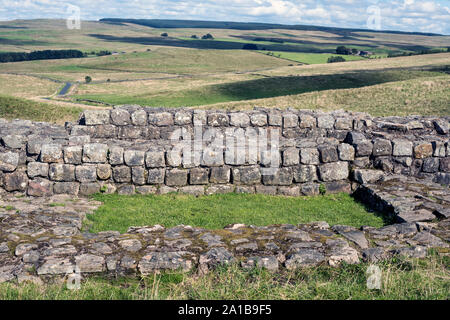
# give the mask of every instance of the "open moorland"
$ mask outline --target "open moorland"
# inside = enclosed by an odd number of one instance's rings
[[[255,106],[309,109],[346,109],[369,112],[373,115],[447,114],[450,94],[449,77],[450,53],[445,52],[450,45],[450,37],[426,34],[388,33],[327,28],[279,29],[262,29],[259,25],[253,30],[240,29],[240,25],[230,29],[221,29],[219,24],[206,29],[203,24],[186,28],[173,28],[178,25],[158,22],[157,28],[151,23],[120,21],[83,22],[81,30],[68,30],[62,20],[7,21],[0,24],[0,52],[28,52],[42,50],[78,49],[88,54],[86,58],[14,62],[0,64],[0,84],[1,105],[5,105],[4,96],[11,96],[65,108],[77,108],[85,106],[108,107],[119,104],[136,104],[159,107],[201,106],[207,108],[251,108]],[[365,50],[369,55],[338,55],[334,52],[339,45],[360,51]],[[347,62],[327,63],[330,56],[342,56]],[[416,54],[425,51],[438,53],[385,58],[389,55]],[[257,50],[243,50],[246,44],[255,45]],[[109,51],[112,55],[96,56],[99,51]],[[2,109],[3,117],[15,117]],[[210,33],[213,39],[201,39]],[[87,75],[91,81],[86,83]]]

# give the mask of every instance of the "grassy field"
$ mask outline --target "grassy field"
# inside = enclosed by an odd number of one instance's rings
[[[319,54],[312,53],[308,53],[286,52],[271,52],[259,51],[260,53],[268,55],[272,55],[279,58],[289,60],[306,64],[323,64],[327,63],[328,59],[333,56],[339,56],[343,58],[347,61],[353,61],[364,60],[365,58],[358,56],[346,55],[342,55],[327,53],[317,53]]]
[[[126,278],[110,279],[95,277],[83,280],[80,290],[68,290],[63,283],[40,285],[28,283],[19,284],[9,283],[0,284],[0,300],[144,300],[153,299],[214,300],[218,299],[243,300],[323,300],[328,299],[353,300],[448,300],[450,291],[449,258],[435,255],[423,260],[409,259],[397,259],[377,264],[382,272],[382,290],[369,290],[366,285],[368,264],[346,265],[336,268],[324,266],[313,268],[306,268],[295,271],[272,274],[263,270],[255,269],[247,271],[240,269],[236,266],[222,267],[201,277],[191,274],[170,273],[156,274],[140,280]]]
[[[62,124],[66,121],[75,121],[78,117],[82,109],[73,107],[68,108],[42,103],[40,103],[23,99],[0,95],[0,117],[7,119],[23,119],[37,121],[44,121]]]
[[[382,226],[384,222],[381,216],[368,212],[363,205],[357,202],[347,194],[291,198],[276,196],[232,194],[205,196],[197,198],[193,196],[176,194],[170,195],[127,196],[98,194],[94,198],[105,203],[92,215],[88,216],[91,233],[110,230],[125,232],[130,226],[151,225],[160,224],[166,227],[171,227],[182,224],[211,229],[221,229],[230,223],[243,223],[249,225],[296,224],[317,221],[327,221],[330,225],[345,224],[360,227],[361,225]]]
[[[192,28],[162,29],[127,23],[121,25],[83,21],[81,30],[66,30],[64,20],[18,20],[0,23],[0,51],[25,51],[51,49],[79,49],[86,52],[104,50],[115,51],[117,55],[76,59],[19,62],[2,64],[0,72],[0,94],[35,100],[44,97],[50,98],[46,103],[61,107],[62,101],[87,105],[101,105],[135,103],[152,106],[204,106],[222,108],[246,108],[256,105],[283,107],[288,105],[299,108],[341,108],[353,110],[363,110],[375,115],[418,113],[427,114],[448,114],[448,74],[441,71],[450,64],[450,53],[383,59],[365,59],[355,56],[345,56],[349,61],[345,63],[325,64],[327,59],[339,45],[370,51],[379,56],[397,52],[411,52],[424,49],[450,47],[450,37],[353,31],[344,33],[331,30],[295,30],[279,29],[257,30],[205,29]],[[65,98],[54,95],[67,81],[76,84]],[[241,50],[244,43],[257,44],[260,49],[265,46],[266,51]],[[195,40],[190,37],[195,34],[199,37],[211,32],[215,40]],[[91,84],[83,84],[87,74],[93,79]],[[442,72],[429,72],[431,66]],[[261,54],[269,50],[276,56]],[[160,37],[166,31],[170,37]]]

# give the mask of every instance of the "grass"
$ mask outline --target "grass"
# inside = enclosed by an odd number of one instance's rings
[[[309,53],[287,52],[272,52],[274,56],[279,58],[307,64],[322,64],[327,63],[328,59],[333,56],[339,56],[343,58],[347,61],[353,61],[364,60],[364,58],[359,56],[346,55],[342,55],[326,53],[320,54],[322,53]],[[267,54],[267,52],[263,51],[258,51],[263,54]]]
[[[378,264],[382,272],[382,286],[380,290],[369,290],[366,285],[368,264],[352,265],[344,265],[339,268],[323,267],[307,268],[289,272],[285,271],[274,274],[259,269],[241,270],[237,266],[221,267],[203,276],[199,277],[194,274],[166,273],[158,274],[139,280],[129,278],[107,279],[100,277],[93,277],[84,280],[79,291],[68,290],[63,283],[40,285],[27,283],[19,284],[10,283],[0,284],[0,300],[111,300],[115,299],[126,300],[167,299],[192,300],[210,299],[237,300],[303,300],[307,299],[372,300],[427,300],[436,299],[445,300],[450,298],[450,288],[449,257],[441,257],[435,254],[424,260],[408,259],[396,259]]]
[[[323,196],[290,198],[277,196],[234,194],[217,195],[198,197],[187,195],[174,194],[166,195],[137,195],[133,196],[107,195],[100,194],[93,197],[104,203],[94,214],[88,216],[90,226],[89,231],[96,233],[101,231],[116,230],[125,233],[130,226],[137,226],[161,224],[167,227],[171,227],[182,224],[211,229],[220,229],[231,223],[243,223],[249,225],[296,224],[317,221],[327,221],[330,225],[343,224],[355,226],[368,225],[379,227],[384,224],[382,217],[366,211],[365,207],[346,194],[329,195]]]
[[[82,109],[78,108],[59,107],[54,105],[46,104],[8,96],[0,95],[0,118],[10,119],[24,119],[36,121],[42,121],[58,123],[62,124],[66,121],[76,121]]]

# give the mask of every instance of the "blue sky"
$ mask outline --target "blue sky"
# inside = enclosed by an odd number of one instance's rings
[[[106,17],[125,18],[142,18],[183,19],[236,21],[251,22],[265,22],[289,24],[304,24],[341,27],[364,28],[375,25],[385,30],[417,31],[450,34],[450,0],[395,0],[391,1],[381,0],[335,0],[331,1],[315,0],[206,0],[202,1],[182,0],[67,0],[0,0],[0,20],[44,18],[68,18],[67,8],[69,4],[79,6],[82,20],[95,20]]]

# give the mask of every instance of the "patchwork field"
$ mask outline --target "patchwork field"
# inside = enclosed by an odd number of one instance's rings
[[[82,22],[82,30],[67,30],[63,20],[40,20],[18,21],[0,23],[0,52],[18,52],[51,49],[78,49],[88,53],[109,50],[114,55],[76,59],[47,60],[4,63],[0,65],[0,94],[18,97],[53,105],[59,108],[76,108],[84,106],[107,107],[118,104],[136,104],[167,107],[198,106],[209,108],[250,108],[254,106],[335,109],[366,111],[374,115],[405,114],[415,113],[428,114],[447,114],[449,102],[449,77],[450,53],[443,53],[379,59],[393,53],[416,53],[422,50],[445,50],[450,44],[450,37],[434,35],[346,31],[330,29],[285,30],[281,29],[252,30],[205,28],[158,28],[126,22]],[[372,52],[370,58],[354,55],[343,56],[348,62],[327,64],[328,57],[336,56],[336,47],[341,45]],[[68,82],[69,91],[62,96],[57,95]],[[258,50],[243,50],[245,44],[256,45]],[[202,35],[212,34],[213,39],[201,40]],[[93,80],[88,83],[84,82],[87,75]]]

